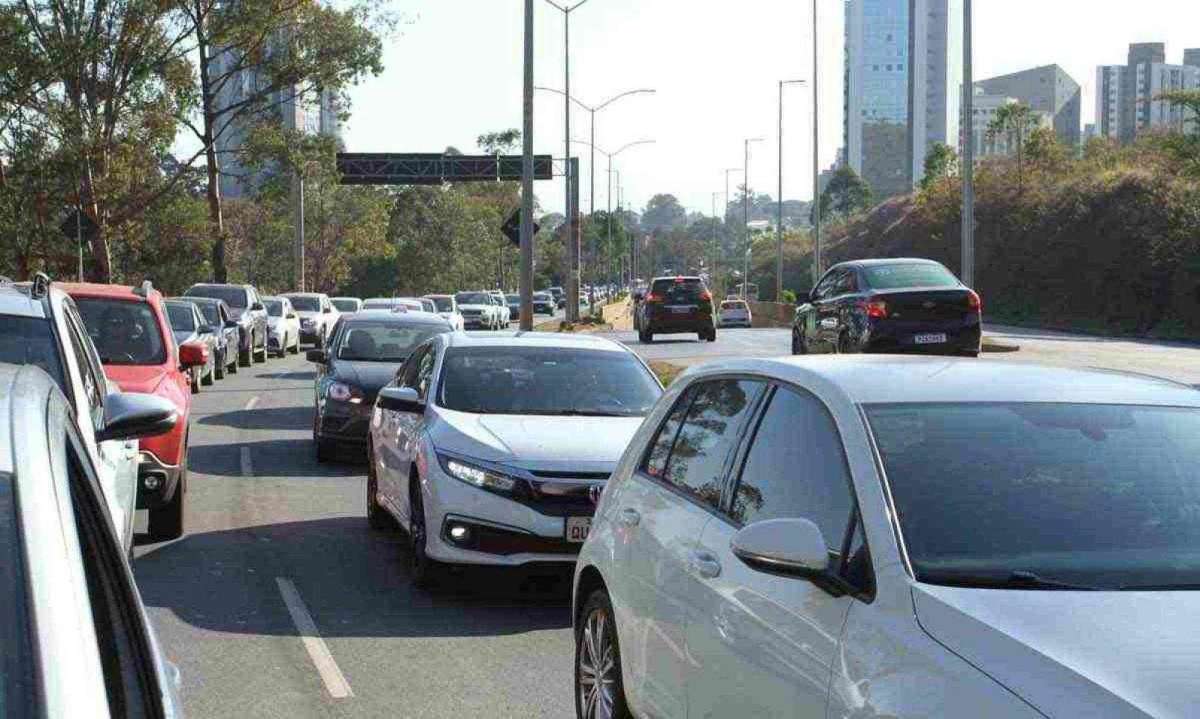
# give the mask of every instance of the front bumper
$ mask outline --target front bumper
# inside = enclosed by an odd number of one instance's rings
[[[316,433],[318,439],[340,445],[366,448],[367,439],[374,402],[374,398],[355,404],[325,400],[317,410]]]
[[[142,451],[139,458],[136,509],[156,509],[171,501],[179,487],[182,471],[181,466],[167,464],[150,452]]]
[[[490,319],[483,316],[468,316],[464,315],[463,320],[464,328],[478,328],[490,326],[491,322]]]

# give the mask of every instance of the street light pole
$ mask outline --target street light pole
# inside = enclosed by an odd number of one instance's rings
[[[724,170],[725,178],[725,189],[724,196],[725,204],[722,215],[722,222],[728,229],[728,223],[726,220],[726,216],[728,213],[728,206],[730,202],[729,181],[729,177],[731,173],[744,171],[740,168],[728,168]]]
[[[744,179],[743,213],[744,225],[743,249],[744,255],[743,259],[744,268],[742,282],[742,300],[747,299],[748,291],[749,267],[749,239],[748,216],[750,193],[748,168],[749,156],[749,147],[751,142],[759,142],[763,138],[749,138],[744,141],[744,163],[743,167]]]
[[[523,331],[532,331],[533,245],[533,179],[534,173],[533,150],[533,84],[534,0],[525,0],[524,35],[523,121],[522,141],[523,147],[521,193],[519,294],[520,300],[519,328]]]
[[[968,286],[974,286],[974,232],[975,226],[974,203],[974,128],[973,103],[972,0],[964,0],[963,75],[963,99],[962,166],[963,196],[961,242],[961,280]]]
[[[814,287],[821,277],[822,265],[821,215],[819,183],[820,171],[819,148],[819,126],[820,122],[819,105],[819,63],[818,0],[812,0],[813,75],[812,79],[813,101],[813,162],[814,226],[813,283]]]
[[[712,258],[710,270],[710,278],[713,289],[717,289],[718,255],[717,228],[716,199],[722,193],[716,192],[712,192],[712,220],[711,227],[712,235],[711,244]]]
[[[803,84],[805,80],[780,80],[778,87],[778,186],[777,209],[777,257],[775,302],[782,302],[783,274],[783,90],[785,85],[792,84]]]

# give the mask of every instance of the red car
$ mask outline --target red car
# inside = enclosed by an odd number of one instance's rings
[[[182,536],[184,520],[184,497],[187,486],[187,453],[191,398],[189,368],[207,365],[209,351],[206,345],[194,343],[176,344],[160,293],[147,282],[140,287],[88,284],[67,284],[61,285],[74,300],[103,364],[106,375],[124,391],[153,394],[168,399],[177,406],[181,419],[169,434],[141,440],[138,476],[137,508],[149,509],[149,536],[157,542]]]

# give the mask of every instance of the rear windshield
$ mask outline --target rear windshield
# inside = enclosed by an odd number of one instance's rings
[[[533,293],[532,298],[535,301],[540,301],[545,302],[552,301],[552,297],[547,293],[541,292],[536,292],[538,293]]]
[[[677,279],[659,279],[654,281],[652,293],[657,296],[663,296],[665,304],[680,303],[687,303],[694,304],[701,301],[701,295],[705,290],[705,285],[701,280],[693,278],[681,278]]]
[[[924,287],[950,288],[961,286],[957,278],[944,267],[938,264],[928,263],[899,263],[883,265],[866,266],[863,270],[868,286],[873,289],[882,290]]]
[[[358,311],[358,301],[351,299],[333,299],[331,301],[334,307],[340,312],[352,313]]]
[[[721,304],[722,309],[729,310],[743,310],[747,308],[746,303],[741,301],[726,301]]]
[[[438,312],[451,312],[454,308],[454,300],[449,297],[436,297],[431,298],[435,304]]]
[[[299,311],[312,312],[320,311],[321,307],[320,299],[316,297],[306,296],[292,296],[288,298],[295,309]]]
[[[195,286],[185,292],[185,296],[209,297],[224,300],[231,308],[244,309],[248,307],[248,292],[244,288],[233,286]]]
[[[365,301],[364,305],[364,309],[373,309],[390,308],[396,304],[396,300],[389,298],[372,298]]]
[[[174,331],[190,331],[195,329],[194,315],[190,304],[167,303],[166,306],[169,320]]]
[[[27,707],[33,706],[34,694],[33,668],[34,664],[26,592],[26,580],[22,557],[14,482],[10,474],[0,473],[0,717],[22,717],[28,715]]]
[[[264,302],[268,315],[272,317],[282,317],[283,313],[283,302],[280,300],[265,300]]]
[[[347,323],[336,340],[334,354],[339,360],[400,363],[412,352],[413,348],[438,334],[448,332],[450,328],[443,322],[436,324],[423,323],[418,324],[384,320],[380,321],[356,321]]]
[[[77,298],[76,303],[90,336],[104,364],[125,365],[157,365],[166,362],[166,348],[152,308],[144,302],[91,298]]]
[[[36,318],[0,315],[0,335],[3,339],[0,343],[0,363],[23,365],[35,365],[47,372],[65,392],[65,380],[49,320]]]

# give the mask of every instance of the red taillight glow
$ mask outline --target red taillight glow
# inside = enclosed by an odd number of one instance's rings
[[[972,290],[969,290],[967,301],[969,309],[973,311],[981,311],[982,307],[982,302],[980,296]]]
[[[712,294],[707,291],[702,291],[699,298],[703,301],[712,301]]]
[[[650,293],[645,296],[644,301],[648,303],[654,303],[662,301],[662,297],[654,293]]]
[[[861,306],[865,311],[868,317],[874,319],[883,319],[888,317],[888,311],[886,302],[879,300],[861,303]]]

